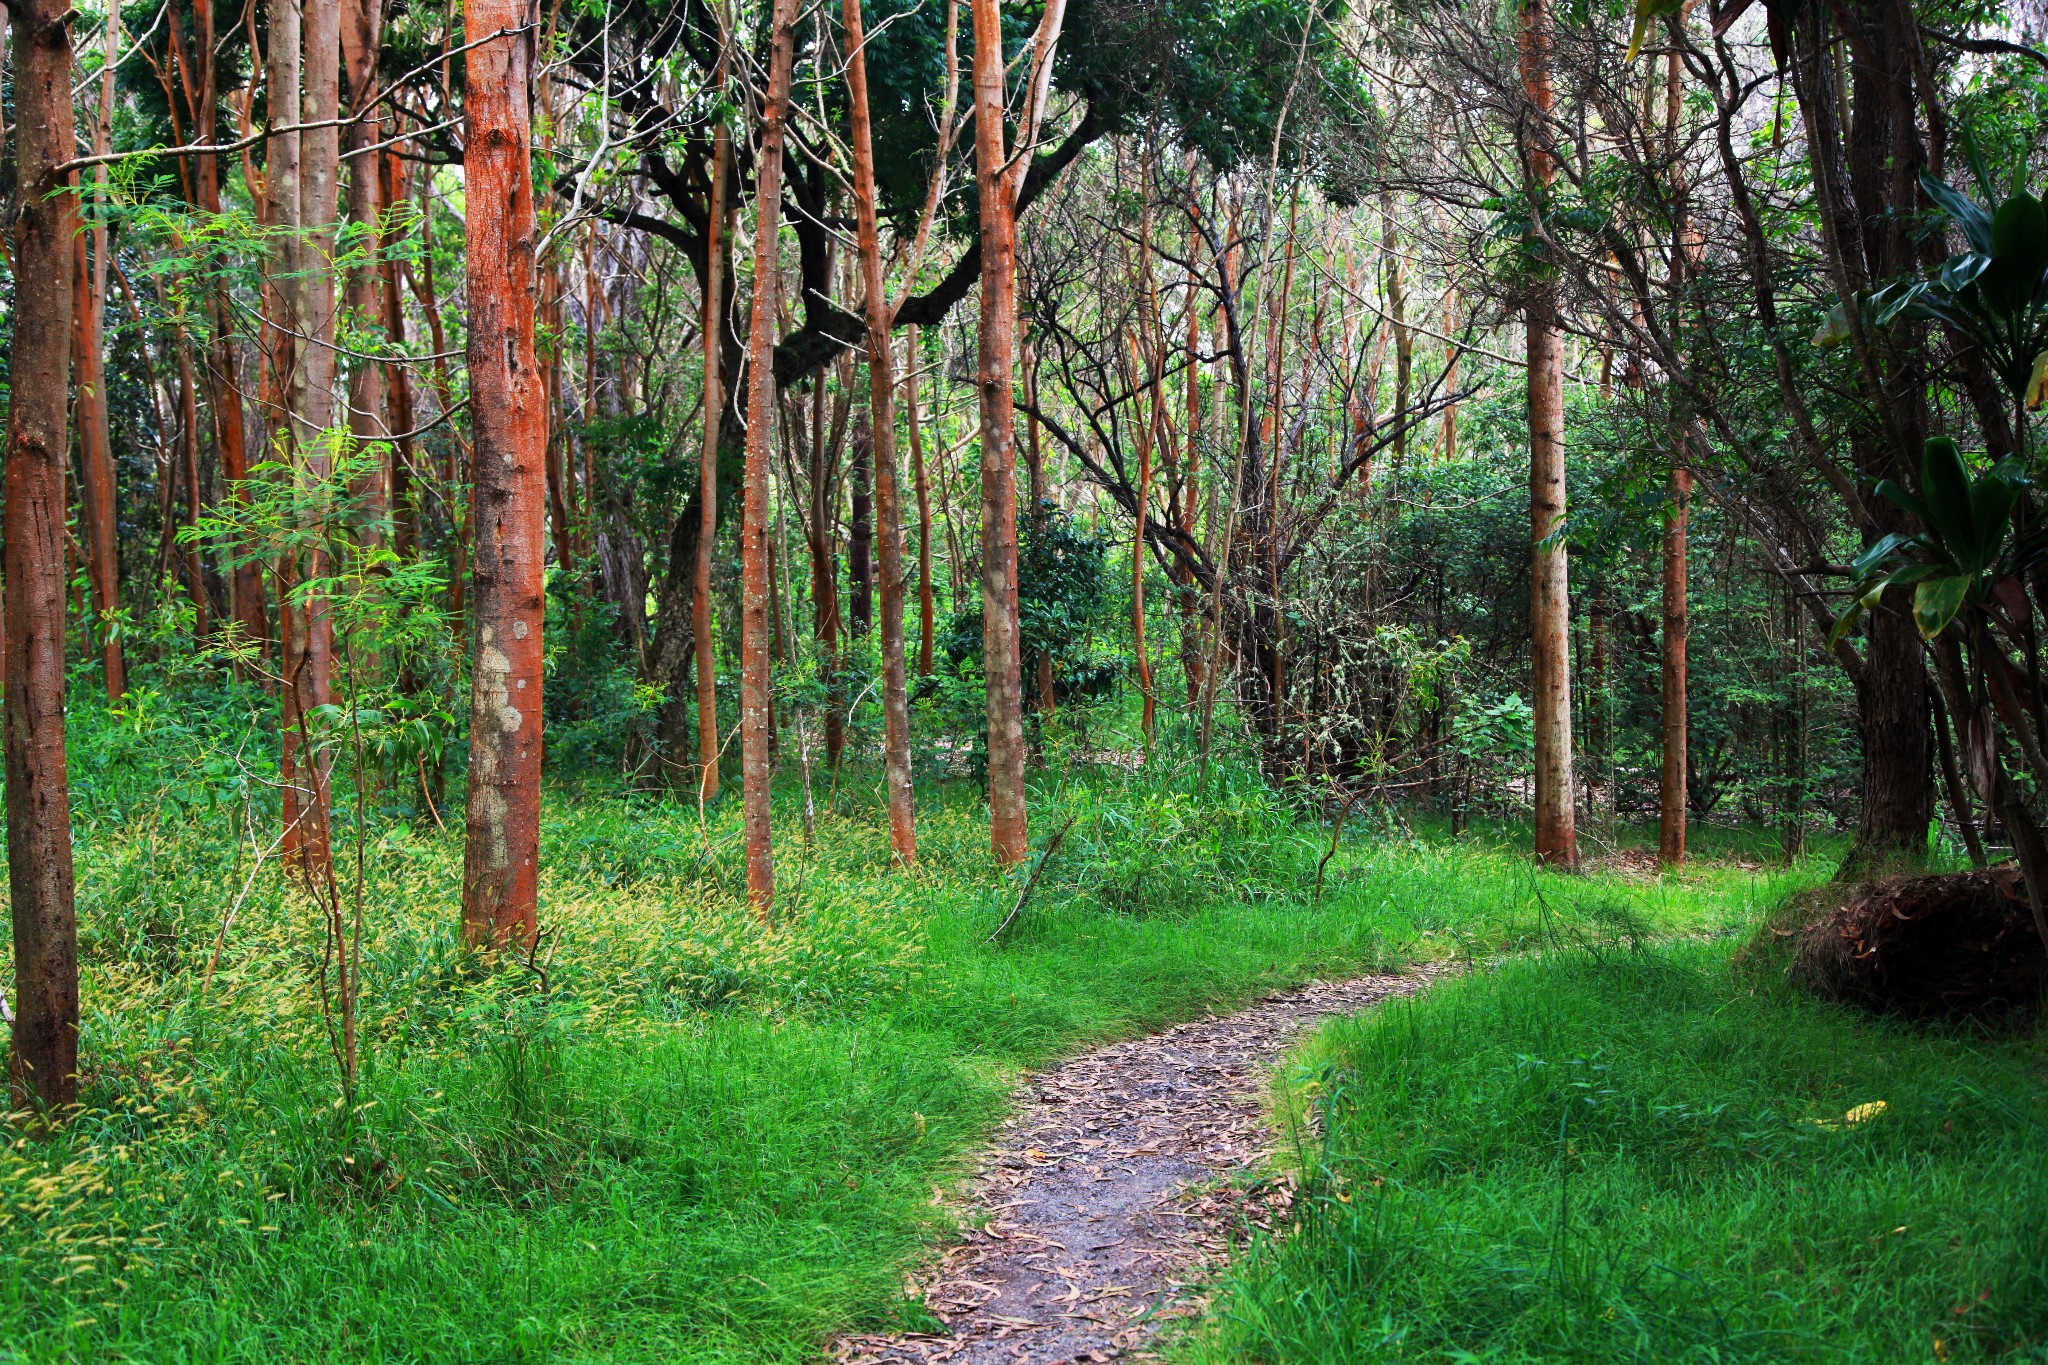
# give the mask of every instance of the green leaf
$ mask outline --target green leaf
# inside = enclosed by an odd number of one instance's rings
[[[1916,281],[1902,287],[1894,285],[1879,291],[1872,298],[1875,325],[1882,326],[1888,325],[1900,314],[1916,303],[1933,285],[1928,281]]]
[[[2039,200],[2023,191],[2005,200],[1998,208],[1991,220],[1992,255],[2037,260],[2048,259],[2048,214]]]
[[[1977,252],[1989,255],[1992,250],[1991,217],[1980,205],[1944,183],[1923,172],[1920,181],[1923,192],[1956,222]]]
[[[1852,336],[1847,311],[1843,303],[1838,300],[1828,311],[1821,326],[1813,335],[1812,344],[1817,348],[1825,350],[1848,342]]]
[[[1992,260],[1978,283],[1988,305],[2004,319],[2016,319],[2030,307],[2048,264],[2048,215],[2040,201],[2023,192],[2009,198],[1999,206],[1991,222]]]
[[[2025,405],[2028,411],[2039,411],[2048,399],[2048,351],[2044,351],[2034,358],[2031,374],[2025,394]]]
[[[1679,13],[1685,0],[1637,0],[1634,13],[1634,24],[1625,63],[1632,63],[1640,52],[1651,25],[1656,19]]]
[[[1914,611],[1915,622],[1924,638],[1931,640],[1953,619],[1963,602],[1974,580],[1973,575],[1952,575],[1922,581],[1915,590]]]
[[[2015,463],[2009,460],[1981,476],[1973,483],[1971,498],[1972,518],[1975,530],[1975,553],[1968,567],[1977,571],[1987,569],[1995,561],[2004,542],[2010,519],[2023,479],[2019,478],[2016,466],[2009,471],[2005,466]]]
[[[1940,286],[1952,293],[1959,292],[1978,279],[1991,262],[1990,256],[1979,252],[1966,252],[1950,258],[1944,264],[1939,275]]]
[[[1933,437],[1923,447],[1922,493],[1929,519],[1929,529],[1939,538],[1946,557],[1960,563],[1973,557],[1976,543],[1975,524],[1972,513],[1970,477],[1959,448],[1950,437]]]
[[[1883,497],[1910,513],[1924,523],[1931,524],[1931,517],[1924,502],[1906,490],[1894,480],[1884,479],[1878,482],[1873,490],[1876,496]],[[1896,537],[1902,541],[1907,537]]]
[[[1831,650],[1853,629],[1867,609],[1861,599],[1853,600],[1837,618],[1830,632],[1826,646]]]
[[[1853,583],[1861,585],[1884,576],[1887,564],[1898,556],[1899,551],[1914,543],[1914,538],[1900,533],[1889,533],[1860,553],[1851,563],[1850,572]]]
[[[1885,578],[1881,586],[1885,588],[1912,586],[1930,578],[1946,576],[1953,571],[1946,565],[1922,562],[1907,565],[1896,570]]]

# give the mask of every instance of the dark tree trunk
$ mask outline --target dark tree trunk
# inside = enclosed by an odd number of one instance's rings
[[[849,634],[856,638],[865,635],[873,625],[873,504],[871,496],[870,468],[873,457],[873,444],[867,419],[859,419],[852,440],[850,479],[850,522],[848,534]]]
[[[1927,159],[1916,123],[1914,64],[1921,41],[1911,9],[1881,0],[1851,0],[1833,11],[1801,11],[1795,22],[1791,79],[1806,129],[1824,252],[1837,295],[1851,302],[1851,347],[1866,413],[1850,440],[1857,474],[1868,480],[1890,477],[1913,487],[1928,426],[1927,391],[1929,376],[1925,325],[1911,321],[1879,329],[1853,310],[1853,301],[1874,284],[1918,270],[1924,263],[1915,225],[1924,204],[1917,183]],[[1852,877],[1893,862],[1923,858],[1933,809],[1933,748],[1921,642],[1910,618],[1910,594],[1894,590],[1868,619],[1864,670],[1856,685],[1864,756],[1863,800],[1856,841],[1842,871]],[[1866,542],[1892,530],[1910,530],[1903,515],[1882,499],[1871,499]],[[1837,52],[1850,55],[1848,123],[1843,125]],[[1838,44],[1831,26],[1846,25],[1850,41]]]
[[[1692,480],[1691,471],[1680,462],[1671,471],[1670,506],[1667,511],[1663,545],[1661,685],[1662,768],[1660,784],[1659,864],[1676,868],[1686,860],[1686,776],[1688,769],[1688,528]]]
[[[11,13],[16,131],[16,216],[13,227],[14,323],[5,479],[5,648],[8,667],[4,704],[5,793],[15,980],[9,1078],[13,1104],[58,1111],[76,1100],[79,1014],[76,928],[64,714],[66,401],[69,378],[72,238],[77,225],[76,202],[51,170],[74,153],[69,6],[61,0],[17,0]]]

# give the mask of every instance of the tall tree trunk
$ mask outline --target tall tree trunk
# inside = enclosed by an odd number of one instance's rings
[[[1149,393],[1147,421],[1137,431],[1139,469],[1135,497],[1132,551],[1132,607],[1133,649],[1142,704],[1141,731],[1145,759],[1149,762],[1155,732],[1156,698],[1146,633],[1145,572],[1147,521],[1155,443],[1159,443],[1165,417],[1165,397],[1163,383],[1164,343],[1152,257],[1151,153],[1148,148],[1140,172],[1140,240],[1137,258],[1140,326],[1143,333],[1140,358],[1146,373]]]
[[[911,767],[903,609],[902,519],[895,444],[895,378],[891,331],[894,310],[889,299],[878,237],[875,175],[865,57],[862,0],[842,0],[847,47],[859,261],[865,297],[870,398],[870,449],[881,538],[880,633],[883,673],[885,779],[893,850],[906,868],[916,861],[916,836]],[[858,543],[864,529],[860,456],[856,455],[855,495],[856,576],[855,609],[856,631],[867,613],[860,580],[867,547]],[[913,401],[912,440],[916,442]]]
[[[1563,432],[1563,346],[1556,279],[1546,275],[1532,285],[1524,316],[1527,335],[1527,412],[1531,447],[1532,629],[1532,682],[1535,743],[1535,855],[1543,863],[1568,868],[1577,867],[1570,710],[1568,552],[1561,540],[1551,541],[1565,521],[1566,489]],[[1524,0],[1521,40],[1521,72],[1526,102],[1523,138],[1530,200],[1542,216],[1555,170],[1545,126],[1552,103],[1549,67],[1549,0]]]
[[[377,62],[382,36],[382,0],[342,0],[340,19],[341,48],[346,68],[346,87],[342,104],[351,114],[362,114],[378,96]],[[349,221],[373,254],[378,246],[378,227],[383,205],[382,155],[366,150],[380,138],[380,122],[364,116],[347,127],[345,140],[351,153],[347,204]],[[349,361],[348,426],[359,447],[394,434],[386,416],[385,366],[360,356]],[[377,468],[358,480],[353,490],[360,518],[355,531],[368,544],[381,538],[392,514],[392,474],[389,467],[397,458],[395,447],[387,445]],[[375,254],[350,269],[346,283],[347,308],[355,328],[372,333],[385,318],[380,302],[381,276]]]
[[[707,265],[702,324],[704,347],[704,426],[700,460],[700,522],[692,600],[692,629],[695,654],[699,750],[699,798],[707,803],[716,798],[720,791],[716,672],[711,610],[718,498],[718,458],[721,422],[726,400],[721,364],[724,335],[724,279],[729,255],[726,216],[731,157],[731,132],[721,120],[715,132],[706,236]],[[723,85],[725,59],[721,52],[719,78]]]
[[[750,324],[746,456],[741,535],[742,581],[742,671],[741,710],[744,830],[749,901],[757,917],[773,920],[774,876],[770,807],[772,773],[770,673],[771,622],[767,535],[769,531],[768,489],[776,397],[773,363],[780,276],[779,239],[785,129],[789,108],[796,0],[774,0],[771,23],[768,80],[763,102],[756,177],[755,277]]]
[[[475,562],[470,603],[474,640],[463,910],[463,937],[472,944],[530,945],[536,932],[542,713],[543,546],[545,515],[545,395],[535,353],[535,221],[530,173],[531,111],[530,39],[517,32],[529,11],[517,0],[465,0],[465,31],[475,46],[467,54],[465,106],[466,247],[470,282],[468,363],[472,398]]]
[[[1023,862],[1028,850],[1019,612],[1015,426],[1012,375],[1015,347],[1015,224],[1013,184],[1006,172],[1005,125],[1006,94],[1000,0],[972,0],[974,119],[979,210],[981,284],[978,377],[981,437],[982,553],[981,573],[991,846],[999,864]]]
[[[823,725],[827,766],[837,771],[844,743],[840,638],[841,630],[836,555],[837,447],[826,435],[826,371],[822,368],[814,375],[810,403],[807,455],[811,512],[807,524],[811,577],[814,635],[819,647],[827,700]]]
[[[1443,301],[1443,323],[1447,356],[1443,384],[1444,392],[1455,393],[1459,380],[1460,354],[1453,339],[1456,334],[1456,289],[1447,285]],[[1442,415],[1441,436],[1441,459],[1447,462],[1457,458],[1457,402],[1445,403]]]
[[[125,657],[116,617],[120,609],[116,490],[104,372],[105,318],[110,242],[104,214],[108,204],[108,167],[93,167],[94,221],[89,231],[79,234],[74,256],[77,274],[73,321],[75,406],[79,440],[82,506],[87,536],[87,565],[101,641],[104,683],[110,701],[126,694]],[[105,46],[92,139],[95,155],[110,151],[120,19],[118,8],[110,9],[104,27]],[[205,614],[202,609],[199,621],[204,635]]]
[[[908,432],[918,513],[918,554],[920,626],[918,668],[919,678],[929,678],[933,670],[935,604],[931,560],[932,550],[930,485],[923,452],[917,382],[919,363],[918,328],[913,325],[907,330],[905,388]]]
[[[1692,473],[1688,463],[1690,432],[1675,423],[1672,434],[1674,455],[1663,543],[1661,689],[1660,864],[1670,869],[1682,865],[1686,856],[1689,754],[1688,678],[1689,613],[1688,600],[1688,539]],[[1676,293],[1681,292],[1697,256],[1695,235],[1689,221],[1689,187],[1679,155],[1679,128],[1682,111],[1682,85],[1678,51],[1674,48],[1666,58],[1665,154],[1676,222],[1668,272]]]
[[[186,527],[197,527],[202,513],[200,479],[200,443],[198,409],[198,382],[189,339],[180,328],[175,338],[179,391],[179,448],[186,503],[184,510]],[[183,557],[188,593],[193,605],[195,637],[203,639],[211,634],[211,608],[200,549],[195,541],[184,546]]]
[[[416,421],[410,374],[406,365],[395,362],[386,368],[385,382],[390,418],[396,440],[392,460],[391,493],[394,550],[401,559],[410,559],[417,554],[420,523],[414,466],[417,452],[412,434]],[[388,346],[393,354],[402,353],[406,338],[405,316],[395,255],[396,235],[388,231],[380,235],[379,288],[378,296]],[[378,154],[383,179],[379,200],[386,205],[402,204],[408,195],[404,169],[406,162],[393,151]]]
[[[853,441],[849,474],[850,505],[848,534],[849,636],[856,639],[868,632],[873,622],[873,502],[871,494],[870,464],[873,458],[873,437],[867,422],[856,425]]]
[[[470,447],[451,422],[446,435],[440,479],[442,504],[448,531],[449,577],[448,608],[456,628],[460,631],[466,618],[470,543],[474,519],[459,493]],[[410,277],[429,330],[429,340],[434,355],[433,384],[440,415],[446,417],[454,402],[446,355],[448,348],[438,300],[432,257],[434,199],[431,175],[420,176],[420,269]]]
[[[1671,471],[1670,505],[1667,509],[1663,540],[1661,687],[1662,770],[1660,784],[1659,859],[1664,867],[1677,867],[1685,862],[1687,829],[1688,715],[1688,528],[1692,478],[1690,468],[1677,462]]]
[[[1038,358],[1027,322],[1021,341],[1020,369],[1026,404],[1024,455],[1027,474],[1028,501],[1025,510],[1028,525],[1043,528],[1047,520],[1047,491],[1038,417]],[[1048,647],[1032,650],[1031,659],[1037,710],[1042,717],[1050,717],[1056,708],[1056,684],[1053,653]]]
[[[105,251],[106,231],[97,227],[74,237],[71,252],[73,299],[71,329],[76,394],[75,405],[80,455],[80,492],[86,533],[85,560],[102,653],[105,690],[110,701],[117,701],[126,693],[125,662],[114,614],[119,610],[115,478],[109,437],[103,365],[103,294],[94,288],[96,267],[88,257],[88,242]]]
[[[7,681],[4,699],[5,788],[14,982],[9,1078],[12,1103],[56,1114],[76,1100],[79,1014],[74,884],[65,742],[64,482],[68,448],[66,418],[72,304],[71,271],[77,201],[53,169],[73,154],[75,133],[71,92],[70,6],[62,0],[16,0],[11,7],[14,77],[16,202],[11,263],[15,286],[5,489],[4,604]]]
[[[303,132],[284,132],[268,138],[264,174],[267,226],[274,234],[266,281],[273,324],[268,334],[267,410],[274,424],[272,457],[303,467],[311,352],[300,336],[312,323],[305,266],[310,250],[302,234],[309,217]],[[311,608],[295,590],[311,568],[287,554],[277,563],[282,685],[280,692],[280,772],[283,831],[281,853],[287,865],[312,872],[325,866],[328,848],[324,785],[307,748],[307,717],[316,696],[324,700],[324,676],[309,676],[313,671]],[[300,0],[269,0],[266,82],[273,122],[306,117],[301,104],[305,18]]]
[[[1195,265],[1200,244],[1199,225],[1190,222],[1187,250],[1189,303],[1186,309],[1188,362],[1185,371],[1186,439],[1185,497],[1178,529],[1195,544],[1196,515],[1201,486],[1199,470],[1203,416],[1200,383],[1201,331],[1200,310],[1194,303],[1200,295]],[[1190,569],[1181,580],[1180,646],[1190,712],[1198,706],[1203,690],[1203,661],[1200,588]],[[1193,185],[1194,167],[1190,153],[1189,181]]]
[[[300,139],[300,210],[304,235],[300,296],[300,323],[307,337],[299,360],[303,382],[295,412],[297,467],[305,490],[325,484],[332,474],[338,435],[334,404],[338,359],[334,346],[337,330],[334,260],[339,203],[340,131],[333,125],[340,108],[340,0],[304,0],[302,120],[327,126],[307,128]],[[297,630],[287,638],[286,675],[294,695],[284,700],[285,721],[308,737],[308,718],[332,701],[333,621],[324,596],[303,593],[294,619]],[[331,866],[330,757],[308,749],[303,753],[302,810],[298,857],[309,878]],[[324,552],[314,547],[297,568],[309,583],[326,577],[330,567]]]
[[[252,499],[248,480],[250,463],[231,298],[225,275],[207,284],[209,322],[207,390],[220,472],[229,500],[245,513]],[[213,0],[192,0],[193,41],[189,49],[180,44],[176,52],[181,71],[191,62],[193,78],[186,87],[193,92],[191,124],[196,142],[208,144],[215,140],[218,78]],[[238,624],[241,638],[267,651],[269,633],[261,566],[239,546],[236,565],[228,573],[228,614]],[[205,216],[221,213],[220,160],[216,154],[195,157],[196,204]]]
[[[1408,443],[1406,416],[1411,394],[1413,359],[1413,334],[1407,320],[1407,286],[1402,244],[1395,223],[1392,190],[1384,190],[1382,194],[1383,244],[1386,260],[1385,290],[1395,355],[1394,418],[1397,424],[1391,451],[1393,477],[1398,481],[1404,472]]]

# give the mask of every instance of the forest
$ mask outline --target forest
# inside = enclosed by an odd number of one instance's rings
[[[2031,0],[786,0],[0,0],[0,357],[8,1101],[0,1118],[0,1365],[58,1362],[1507,1362],[2048,1362],[2048,523],[2048,9]]]

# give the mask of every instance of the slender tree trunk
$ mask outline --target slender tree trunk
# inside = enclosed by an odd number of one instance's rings
[[[841,683],[840,614],[836,556],[837,450],[826,434],[826,371],[821,368],[813,378],[808,426],[807,458],[809,469],[810,513],[808,524],[808,546],[810,554],[814,635],[820,650],[827,699],[823,724],[826,762],[836,772],[844,746],[844,718]]]
[[[744,825],[749,903],[763,921],[773,920],[774,876],[770,807],[772,781],[768,551],[768,490],[776,398],[773,361],[780,276],[779,235],[785,128],[789,108],[796,0],[774,0],[771,22],[768,80],[763,102],[756,177],[755,275],[750,326],[745,478],[741,535],[742,581],[742,668],[741,711]]]
[[[391,500],[394,550],[401,559],[410,559],[418,553],[419,513],[414,475],[415,443],[411,434],[416,424],[410,373],[403,363],[388,365],[385,375],[391,425],[395,430],[395,447],[392,457]],[[399,286],[394,235],[388,231],[380,234],[380,249],[378,297],[387,343],[393,353],[402,352],[406,338],[403,301]],[[388,205],[403,203],[407,195],[403,160],[393,151],[378,155],[383,179],[379,202]]]
[[[1588,812],[1598,821],[1608,820],[1614,794],[1611,757],[1613,738],[1609,724],[1608,703],[1611,696],[1610,659],[1610,612],[1605,595],[1602,591],[1594,594],[1588,613],[1588,658],[1586,700],[1586,755],[1593,770],[1586,778]],[[1595,790],[1595,784],[1604,780],[1608,801],[1601,800]],[[1441,603],[1441,582],[1439,577],[1438,598]]]
[[[1005,69],[999,0],[972,0],[974,116],[979,204],[981,286],[978,378],[982,469],[982,585],[991,848],[999,864],[1018,864],[1029,854],[1019,626],[1016,453],[1012,376],[1015,342],[1015,221],[1012,182],[1005,173]]]
[[[1186,439],[1185,497],[1179,528],[1191,543],[1195,543],[1197,507],[1200,493],[1200,446],[1203,418],[1200,384],[1201,331],[1200,311],[1194,304],[1199,295],[1195,269],[1200,243],[1199,226],[1190,222],[1187,251],[1189,303],[1186,312],[1188,361],[1185,371]],[[1198,707],[1203,689],[1203,653],[1201,637],[1201,591],[1190,570],[1181,585],[1180,645],[1190,714]],[[1194,163],[1190,153],[1189,180],[1193,185]]]
[[[920,679],[932,676],[935,624],[934,619],[935,607],[931,558],[932,549],[930,485],[923,453],[917,382],[919,363],[918,327],[912,326],[907,330],[905,388],[909,442],[918,512],[918,555],[920,626],[918,669]]]
[[[1149,410],[1146,422],[1138,429],[1138,470],[1132,548],[1132,626],[1137,678],[1142,700],[1141,731],[1145,759],[1149,762],[1155,731],[1156,698],[1147,640],[1145,602],[1145,550],[1154,447],[1159,440],[1165,418],[1165,396],[1163,386],[1164,338],[1160,320],[1152,257],[1152,232],[1150,155],[1149,148],[1140,172],[1141,219],[1138,256],[1139,324],[1143,332],[1141,359],[1148,378]]]
[[[545,468],[549,538],[557,564],[566,572],[572,563],[571,522],[572,493],[568,451],[561,416],[563,410],[560,355],[558,346],[543,365]],[[556,337],[562,334],[562,284],[560,271],[551,265],[539,269],[540,291],[537,322]]]
[[[272,457],[303,469],[307,457],[303,426],[308,413],[312,351],[300,338],[313,324],[304,265],[311,251],[304,235],[311,199],[306,182],[304,133],[287,131],[268,138],[264,175],[267,225],[274,234],[267,281],[273,325],[270,330],[267,420],[273,429]],[[307,749],[306,718],[316,698],[325,699],[324,658],[317,673],[312,645],[314,609],[295,590],[306,574],[317,570],[285,554],[278,563],[280,662],[284,684],[280,690],[282,855],[286,865],[313,873],[326,866],[328,847],[324,784]],[[265,80],[274,118],[306,117],[301,101],[305,18],[300,0],[269,0]]]
[[[462,934],[469,943],[526,946],[535,938],[542,733],[543,540],[545,517],[545,395],[535,353],[535,225],[531,178],[531,39],[512,32],[525,24],[528,11],[518,0],[465,0],[465,31],[476,46],[467,54],[465,108],[466,247],[470,281],[468,362],[472,400],[475,559],[471,603],[474,645]]]
[[[1022,343],[1021,368],[1027,408],[1025,450],[1028,490],[1027,524],[1043,527],[1046,520],[1047,492],[1038,418],[1037,355],[1027,327]],[[1038,710],[1042,716],[1051,716],[1056,706],[1056,684],[1053,653],[1048,647],[1033,650],[1033,670]]]
[[[341,0],[340,37],[346,72],[344,107],[352,113],[363,111],[379,96],[376,61],[382,38],[382,0]],[[354,155],[349,159],[348,219],[374,251],[378,243],[378,227],[383,205],[382,155],[364,150],[382,138],[380,122],[365,117],[350,125],[345,140]],[[356,356],[349,361],[348,426],[358,444],[379,440],[393,434],[386,415],[385,366]],[[393,478],[387,463],[397,459],[395,447],[387,447],[376,471],[358,480],[353,492],[359,503],[357,534],[366,544],[379,540],[391,517]],[[372,332],[384,320],[380,301],[381,275],[375,255],[351,268],[346,283],[347,307],[356,328]]]
[[[1551,541],[1564,521],[1566,488],[1563,434],[1563,341],[1558,312],[1558,287],[1553,277],[1533,283],[1525,312],[1527,339],[1527,410],[1531,446],[1532,628],[1532,679],[1535,743],[1535,854],[1540,862],[1571,869],[1577,866],[1570,710],[1568,556],[1563,541]],[[1524,149],[1530,177],[1530,196],[1541,212],[1555,171],[1544,126],[1551,107],[1548,0],[1524,0],[1520,67],[1527,104]]]
[[[862,0],[842,0],[847,47],[859,261],[865,295],[870,398],[870,454],[880,526],[880,636],[883,670],[885,780],[894,852],[906,868],[916,862],[916,835],[911,766],[903,611],[902,517],[895,444],[895,378],[891,331],[894,310],[889,300],[878,237],[875,175],[866,69]],[[859,583],[866,547],[862,545],[856,558],[855,629],[866,612]],[[865,528],[856,456],[855,537]],[[914,398],[911,418],[913,451],[917,442]]]
[[[337,371],[334,255],[339,204],[339,129],[331,125],[340,112],[340,0],[304,0],[302,120],[325,125],[301,133],[299,203],[303,232],[299,322],[307,337],[299,359],[300,385],[294,413],[296,465],[305,490],[323,486],[332,473],[338,433],[333,404]],[[283,723],[309,743],[308,718],[332,701],[333,627],[329,606],[320,594],[302,594],[294,612],[295,631],[287,637],[286,676],[293,695],[283,699]],[[297,780],[304,803],[298,828],[297,860],[309,878],[325,873],[331,862],[330,758],[305,748],[298,757],[305,771]],[[316,548],[295,569],[308,583],[324,578],[330,569],[324,554]]]
[[[873,506],[870,465],[873,458],[873,437],[867,423],[860,423],[855,428],[849,472],[850,503],[848,536],[849,636],[856,639],[866,634],[873,624],[874,586],[873,557]]]
[[[185,525],[195,527],[201,518],[200,449],[197,377],[189,338],[179,329],[175,339],[179,389],[180,453],[185,496]],[[182,556],[189,595],[194,607],[195,636],[202,639],[211,634],[211,607],[200,550],[197,542],[185,544]]]
[[[1949,715],[1939,688],[1930,690],[1935,726],[1939,763],[1945,790],[1962,839],[1973,867],[1981,870],[1989,866],[1988,859],[1973,816],[1972,808],[1957,765]]]
[[[1457,458],[1457,402],[1447,402],[1443,408],[1441,431],[1441,459],[1447,462]],[[1459,381],[1460,356],[1454,342],[1446,340],[1447,357],[1442,388],[1447,392],[1455,392]],[[1456,336],[1456,290],[1447,285],[1443,302],[1443,327],[1446,339]]]
[[[251,503],[250,466],[235,336],[230,302],[223,284],[215,293],[212,302],[211,370],[209,394],[221,476],[227,487],[227,497],[245,515]],[[238,625],[242,640],[255,643],[267,655],[270,632],[261,568],[243,547],[237,547],[236,562],[229,575],[230,615]],[[206,211],[218,212],[218,193],[214,196],[214,208]]]
[[[1382,191],[1383,244],[1386,260],[1385,291],[1395,356],[1394,418],[1397,423],[1391,454],[1393,476],[1398,480],[1404,471],[1408,445],[1406,418],[1411,393],[1413,358],[1413,336],[1407,320],[1407,286],[1402,244],[1395,224],[1392,190]]]
[[[467,613],[470,544],[474,520],[460,495],[468,447],[460,432],[451,427],[446,436],[440,480],[443,511],[447,521],[449,564],[449,611],[459,631]],[[411,278],[428,327],[431,349],[436,358],[433,371],[435,394],[440,413],[446,415],[453,405],[452,385],[445,357],[448,348],[440,311],[432,259],[433,211],[432,176],[421,176],[420,229],[422,238],[419,270]]]
[[[715,131],[707,229],[707,267],[702,325],[704,348],[704,426],[700,460],[700,523],[692,602],[693,642],[696,656],[700,799],[708,803],[719,795],[719,724],[717,715],[716,670],[711,610],[716,542],[720,427],[726,400],[721,365],[723,342],[724,276],[727,265],[726,208],[731,159],[731,135],[722,121]],[[724,57],[720,54],[719,79],[723,85]]]
[[[4,619],[8,670],[4,701],[5,789],[14,980],[9,1081],[13,1104],[56,1114],[76,1101],[79,1016],[76,919],[65,740],[64,484],[68,448],[66,418],[72,303],[71,272],[77,201],[53,169],[75,153],[68,5],[61,0],[14,0],[10,14],[14,67],[16,201],[11,264],[15,287],[5,474]]]
[[[220,473],[229,500],[245,512],[250,502],[248,442],[240,384],[235,325],[227,282],[224,277],[206,284],[209,324],[207,389]],[[216,139],[217,67],[213,0],[192,0],[193,41],[188,49],[181,42],[176,51],[181,70],[191,60],[194,78],[185,85],[192,94],[191,124],[196,142],[211,143]],[[238,624],[241,638],[267,650],[269,634],[261,567],[240,547],[236,547],[238,563],[228,573],[228,614]],[[196,203],[204,216],[221,213],[219,156],[207,155],[195,158]],[[252,190],[259,183],[251,176]]]
[[[1671,500],[1664,527],[1662,592],[1663,622],[1661,662],[1662,729],[1659,860],[1664,867],[1677,867],[1686,860],[1688,743],[1687,686],[1689,624],[1688,595],[1688,528],[1692,478],[1690,469],[1680,462],[1671,469]]]
[[[75,236],[71,250],[73,298],[71,336],[74,362],[81,498],[86,544],[85,560],[102,654],[105,690],[110,701],[117,701],[127,692],[124,656],[114,617],[119,609],[115,479],[109,438],[103,365],[103,294],[94,288],[96,269],[88,257],[88,243],[106,250],[106,232],[99,227]]]

